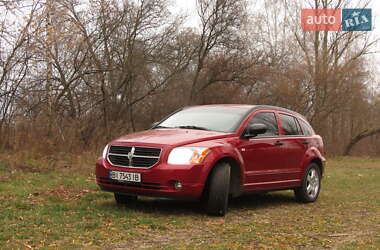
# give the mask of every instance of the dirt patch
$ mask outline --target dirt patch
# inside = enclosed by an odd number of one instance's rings
[[[0,179],[0,183],[3,182],[7,182],[11,179],[7,176],[1,176]]]
[[[66,201],[79,200],[84,196],[87,194],[96,192],[94,190],[82,189],[76,189],[68,188],[64,186],[60,186],[60,187],[55,189],[49,190],[42,192],[38,192],[30,193],[28,196],[28,203],[33,204],[37,204],[41,202],[46,199],[52,199],[62,201]]]
[[[357,242],[361,240],[363,238],[373,238],[376,236],[376,232],[374,231],[360,232],[362,231],[352,231],[354,232],[341,233],[331,234],[326,237],[330,239],[330,241],[333,245],[330,247],[333,249],[339,249],[342,244],[350,242]]]
[[[10,168],[12,172],[13,171],[21,171],[25,173],[46,173],[50,171],[51,170],[46,169],[42,169],[35,166],[28,165],[22,164],[12,164]]]
[[[44,196],[52,196],[60,198],[66,200],[77,200],[89,193],[92,193],[96,191],[85,189],[73,189],[62,186],[59,187],[59,188],[47,191],[42,194]]]
[[[128,243],[119,243],[111,245],[110,249],[118,250],[127,249],[150,249],[167,244],[182,242],[186,242],[190,238],[194,239],[202,237],[202,239],[215,237],[215,235],[209,232],[208,236],[204,231],[197,227],[193,227],[190,232],[188,229],[180,230],[172,230],[168,231],[165,235],[159,234],[153,230],[144,229],[144,236],[134,240],[129,240]]]

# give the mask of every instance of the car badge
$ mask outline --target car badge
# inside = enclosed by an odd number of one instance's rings
[[[132,160],[134,156],[135,148],[136,147],[132,147],[131,150],[127,155],[127,156],[129,160],[129,166],[132,166]]]

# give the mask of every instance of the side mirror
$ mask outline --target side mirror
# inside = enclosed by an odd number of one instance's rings
[[[245,137],[248,138],[254,137],[260,134],[264,134],[267,130],[267,126],[265,124],[259,123],[255,123],[248,126],[245,135]]]

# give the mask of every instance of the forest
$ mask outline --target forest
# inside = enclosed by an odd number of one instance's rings
[[[106,142],[121,135],[149,128],[155,122],[181,107],[192,105],[223,103],[264,104],[280,106],[294,110],[306,116],[318,134],[323,137],[328,155],[357,155],[380,156],[380,85],[375,57],[378,39],[374,32],[358,31],[302,31],[300,21],[300,8],[334,8],[355,7],[347,0],[323,0],[299,1],[197,0],[196,5],[197,24],[189,25],[189,16],[174,9],[175,2],[163,0],[2,0],[0,7],[0,152],[27,151],[48,155],[63,152],[79,154],[83,152],[100,152]],[[357,6],[368,6],[368,2],[360,1]]]

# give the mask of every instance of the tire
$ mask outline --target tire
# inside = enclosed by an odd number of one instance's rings
[[[114,193],[114,197],[117,204],[123,204],[132,203],[136,201],[137,201],[137,196],[121,194],[119,193]]]
[[[208,189],[206,191],[206,210],[209,215],[218,216],[224,216],[227,211],[229,194],[230,180],[230,176],[231,168],[228,163],[220,163],[215,165],[210,176]]]
[[[320,169],[318,165],[314,163],[311,163],[306,170],[302,181],[302,185],[294,190],[295,196],[298,201],[305,203],[313,202],[317,200],[321,187],[321,174]]]

